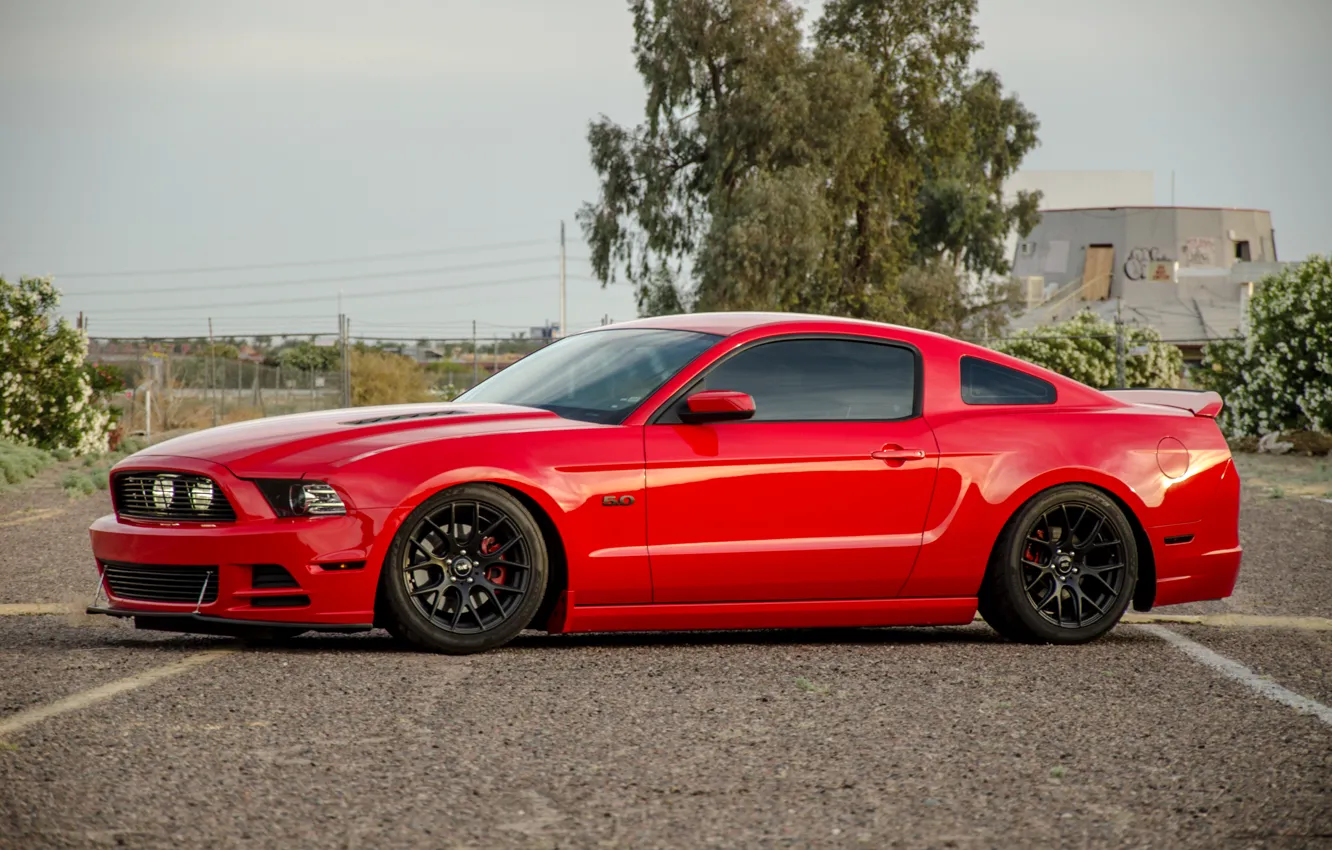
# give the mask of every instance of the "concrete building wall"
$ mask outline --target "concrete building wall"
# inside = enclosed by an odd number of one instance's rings
[[[1250,262],[1275,262],[1270,213],[1253,210],[1140,207],[1135,208],[1047,210],[1031,234],[1017,244],[1012,271],[1019,278],[1042,277],[1048,289],[1061,287],[1082,277],[1087,247],[1105,245],[1114,248],[1114,272],[1111,282],[1111,298],[1121,295],[1127,285],[1144,280],[1153,261],[1176,263],[1178,278],[1224,276],[1237,261],[1237,246],[1246,242]]]

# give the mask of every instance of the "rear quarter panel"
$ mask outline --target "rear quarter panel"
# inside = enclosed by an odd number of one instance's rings
[[[1213,420],[1166,408],[1149,408],[1118,403],[1036,406],[971,406],[944,399],[927,416],[941,448],[939,478],[929,510],[920,558],[899,594],[910,598],[977,594],[993,547],[1007,522],[1030,498],[1051,487],[1071,483],[1089,484],[1114,496],[1139,523],[1149,543],[1156,573],[1155,604],[1220,598],[1230,594],[1238,564],[1238,482],[1227,446]],[[1187,448],[1187,468],[1173,478],[1165,476],[1158,461],[1158,447],[1165,438],[1175,438]],[[1166,545],[1164,540],[1193,534],[1187,544]]]

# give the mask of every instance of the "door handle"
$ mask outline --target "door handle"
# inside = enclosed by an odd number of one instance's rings
[[[902,448],[889,449],[885,448],[880,450],[872,451],[870,457],[876,459],[888,461],[897,461],[920,460],[924,459],[926,455],[925,450],[913,449],[900,449]]]

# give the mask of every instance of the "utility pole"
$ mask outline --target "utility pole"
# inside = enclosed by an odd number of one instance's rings
[[[567,334],[566,283],[566,253],[565,224],[561,220],[560,230],[559,285],[560,289],[559,306],[559,337],[563,337]]]
[[[473,347],[472,351],[473,367],[473,387],[479,383],[479,354],[477,346],[477,339],[476,320],[472,320],[472,339]]]
[[[342,343],[342,349],[347,354],[342,360],[342,385],[345,389],[341,391],[345,402],[345,408],[352,406],[352,317],[344,315],[342,319],[342,333],[345,337]]]
[[[499,371],[500,345],[500,340],[497,335],[493,340],[493,364],[492,375],[497,373]]]
[[[1122,388],[1126,387],[1126,375],[1125,346],[1124,327],[1122,311],[1122,296],[1117,298],[1115,325],[1116,331],[1116,375],[1117,387]]]
[[[213,424],[216,428],[219,418],[217,399],[214,389],[216,377],[215,346],[212,320],[210,316],[208,320],[209,344],[209,388],[208,392],[213,408]]]

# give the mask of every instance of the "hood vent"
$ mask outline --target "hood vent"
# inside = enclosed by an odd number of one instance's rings
[[[465,410],[440,410],[438,411],[428,411],[412,413],[395,414],[349,421],[340,423],[346,425],[365,425],[448,416],[469,412]]]

